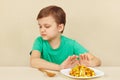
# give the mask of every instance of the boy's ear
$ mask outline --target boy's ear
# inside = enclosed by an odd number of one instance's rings
[[[64,24],[59,24],[58,27],[59,32],[62,32],[64,28]]]

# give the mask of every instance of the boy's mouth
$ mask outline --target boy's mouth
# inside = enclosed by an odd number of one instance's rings
[[[41,34],[41,36],[46,36],[46,34]]]

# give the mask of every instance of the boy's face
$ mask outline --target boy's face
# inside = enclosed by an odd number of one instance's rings
[[[49,17],[45,17],[38,19],[38,21],[40,32],[41,35],[44,40],[50,40],[55,38],[59,36],[60,35],[62,30],[63,30],[63,25],[62,24],[58,25],[55,21],[55,19],[51,16],[47,16]]]

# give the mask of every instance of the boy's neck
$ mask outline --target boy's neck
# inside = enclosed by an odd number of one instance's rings
[[[61,35],[49,41],[49,43],[53,49],[57,49],[60,45],[61,39]]]

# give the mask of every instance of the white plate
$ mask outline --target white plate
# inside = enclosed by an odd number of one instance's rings
[[[104,75],[104,72],[101,71],[97,69],[89,67],[90,69],[94,70],[94,71],[96,75],[92,77],[77,77],[69,75],[71,69],[70,68],[68,69],[63,69],[60,71],[63,75],[73,78],[79,78],[84,79],[91,78],[95,78],[100,77]]]

